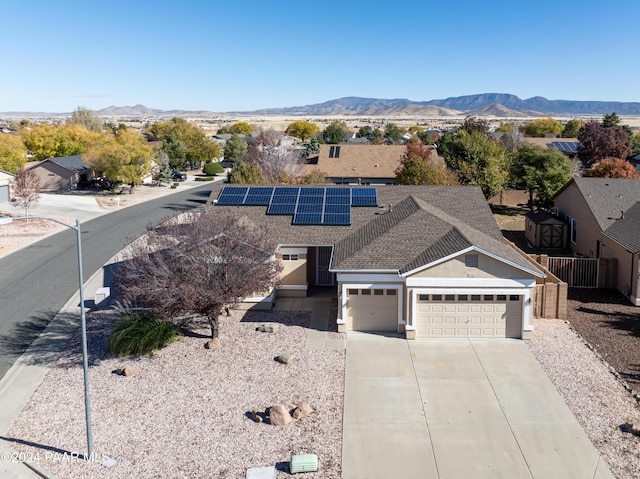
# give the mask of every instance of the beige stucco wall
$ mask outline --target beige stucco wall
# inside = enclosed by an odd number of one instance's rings
[[[478,253],[478,268],[470,268],[465,266],[464,254],[443,263],[439,264],[418,272],[408,278],[466,278],[470,277],[481,278],[521,278],[530,276],[522,271],[488,256]]]
[[[638,282],[637,271],[638,255],[634,255],[626,249],[600,233],[598,236],[602,244],[601,249],[601,258],[617,258],[617,276],[616,289],[621,292],[626,294],[630,294],[635,297],[639,297],[638,292]]]
[[[298,254],[298,261],[282,261],[283,269],[281,273],[280,283],[283,285],[307,285],[307,254]],[[278,254],[278,259],[282,260],[282,254]]]
[[[576,233],[576,241],[574,244],[571,239],[571,225],[568,221],[567,232],[568,239],[567,242],[568,246],[571,250],[588,257],[596,257],[596,245],[600,233],[600,229],[597,223],[583,197],[575,183],[571,183],[554,201],[554,205],[559,211],[559,217],[565,220],[567,215],[577,221]]]

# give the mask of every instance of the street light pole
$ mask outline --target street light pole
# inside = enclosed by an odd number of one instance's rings
[[[4,217],[0,218],[0,224],[5,224],[17,220],[41,219],[51,221],[62,225],[76,231],[77,252],[78,260],[78,270],[81,324],[83,365],[84,379],[84,392],[85,412],[87,443],[87,455],[84,460],[91,460],[93,453],[93,442],[91,422],[90,398],[89,391],[87,338],[86,331],[86,322],[84,302],[84,292],[83,269],[80,220],[76,219],[75,226],[52,218],[40,216],[27,216],[23,217]]]

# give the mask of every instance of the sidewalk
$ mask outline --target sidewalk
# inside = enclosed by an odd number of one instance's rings
[[[11,447],[12,441],[19,441],[19,438],[9,438],[7,434],[13,423],[47,374],[65,349],[69,339],[80,325],[79,291],[75,293],[38,337],[0,380],[0,478],[11,479],[56,478],[41,468],[37,458],[30,458],[17,454]],[[39,216],[80,219],[81,223],[111,212],[110,210],[101,209],[93,196],[50,194],[43,194],[39,206],[30,214]],[[101,268],[84,283],[85,304],[90,303],[97,289],[104,286],[104,274],[105,268]],[[168,189],[161,194],[148,198],[144,201],[174,193],[205,184],[188,179],[176,189]],[[23,247],[44,237],[44,235],[31,242],[24,241]],[[107,264],[115,262],[117,256],[110,260]],[[224,181],[223,176],[215,182]],[[58,233],[58,229],[49,234]]]

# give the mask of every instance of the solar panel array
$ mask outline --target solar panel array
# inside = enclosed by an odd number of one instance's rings
[[[580,143],[578,142],[552,142],[548,144],[548,146],[564,153],[577,154]]]
[[[224,187],[215,204],[229,206],[235,205],[258,206],[268,206],[266,214],[275,215],[293,215],[293,224],[302,225],[351,225],[351,207],[368,206],[377,206],[377,193],[375,188],[283,187],[244,186],[242,187]]]

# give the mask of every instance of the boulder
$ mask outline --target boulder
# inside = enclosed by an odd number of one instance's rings
[[[287,408],[283,405],[279,404],[271,407],[269,411],[269,418],[272,425],[280,426],[289,424],[292,419]]]
[[[277,362],[288,365],[289,364],[293,361],[294,357],[295,356],[291,353],[284,353],[277,356],[276,359]]]
[[[213,350],[217,350],[221,348],[222,346],[220,341],[219,338],[215,338],[211,340],[210,340],[205,343],[205,348],[208,349]]]
[[[277,324],[269,323],[268,323],[260,325],[257,329],[257,331],[263,332],[274,333],[278,331],[278,326]]]
[[[308,416],[315,411],[313,409],[307,402],[301,404],[293,410],[293,418],[297,419],[301,419]]]
[[[115,373],[124,376],[133,376],[139,374],[141,370],[140,367],[127,365],[128,366],[122,367],[124,368],[119,368],[113,371]]]

